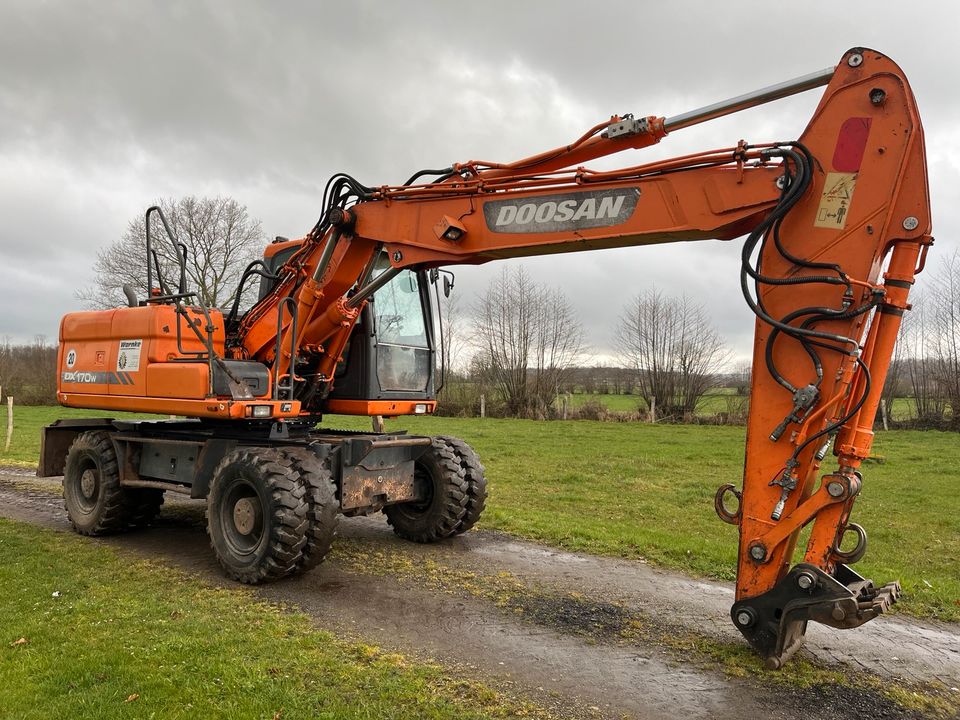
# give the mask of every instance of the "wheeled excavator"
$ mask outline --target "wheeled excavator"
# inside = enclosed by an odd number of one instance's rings
[[[146,211],[147,296],[128,291],[129,307],[67,314],[60,328],[58,398],[63,406],[179,416],[170,420],[69,419],[44,428],[39,476],[63,476],[65,504],[76,531],[91,536],[146,524],[156,515],[166,491],[206,499],[212,548],[228,577],[253,584],[308,570],[321,562],[331,546],[339,517],[383,512],[398,536],[417,542],[434,542],[463,533],[479,520],[486,499],[485,471],[475,452],[461,439],[391,432],[348,432],[320,428],[324,414],[391,416],[431,414],[436,407],[439,287],[448,282],[445,267],[546,254],[709,239],[743,239],[739,279],[744,299],[756,317],[752,389],[742,487],[720,486],[714,503],[720,519],[740,529],[733,622],[770,668],[778,668],[799,648],[810,620],[838,628],[855,628],[884,612],[900,596],[899,584],[876,585],[850,568],[866,552],[866,533],[850,516],[864,480],[859,469],[870,453],[874,419],[910,289],[932,243],[923,131],[911,89],[899,66],[877,51],[854,47],[833,67],[673,117],[616,115],[595,125],[570,144],[510,163],[470,161],[415,173],[402,185],[368,186],[341,172],[327,182],[318,223],[301,239],[274,241],[243,275],[237,297],[258,283],[259,299],[247,310],[207,308],[185,284],[182,261],[186,252],[157,206]],[[685,127],[825,85],[821,101],[798,140],[736,145],[612,170],[589,169],[585,162],[648,147]],[[163,277],[157,242],[181,259],[179,283]],[[805,548],[797,544],[803,528],[810,528]]]

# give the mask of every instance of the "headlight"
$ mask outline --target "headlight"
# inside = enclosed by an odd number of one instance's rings
[[[255,405],[251,407],[251,415],[255,418],[269,418],[272,414],[272,405]]]
[[[427,405],[422,403],[414,405],[414,410],[415,414],[423,414],[427,413]]]

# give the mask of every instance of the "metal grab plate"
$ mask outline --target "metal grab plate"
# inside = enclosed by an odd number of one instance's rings
[[[341,507],[346,510],[411,501],[416,499],[414,480],[414,461],[407,461],[391,467],[369,469],[359,466],[345,468],[342,476]]]

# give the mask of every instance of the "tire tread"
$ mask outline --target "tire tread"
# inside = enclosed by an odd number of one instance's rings
[[[256,564],[242,568],[231,565],[218,548],[210,519],[215,511],[212,507],[208,511],[208,531],[211,535],[211,544],[219,563],[228,577],[247,584],[257,584],[285,577],[295,571],[307,541],[306,534],[308,526],[306,493],[303,483],[298,479],[295,464],[280,449],[241,448],[226,454],[213,473],[209,498],[217,498],[223,475],[232,464],[239,463],[255,469],[257,475],[265,484],[270,504],[264,511],[272,519],[266,551]]]

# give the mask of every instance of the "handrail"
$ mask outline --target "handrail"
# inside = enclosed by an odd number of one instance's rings
[[[154,205],[147,209],[145,216],[145,226],[147,261],[147,286],[148,299],[153,293],[153,276],[151,264],[151,259],[157,264],[156,270],[162,294],[169,294],[164,287],[157,255],[152,249],[152,243],[150,219],[151,214],[155,213],[159,216],[172,245],[179,264],[180,274],[178,289],[178,294],[184,294],[186,283],[186,261],[189,250],[185,244],[177,240],[160,206]]]
[[[280,393],[285,392],[288,400],[294,400],[296,347],[298,336],[298,309],[297,304],[293,297],[288,296],[281,299],[278,305],[278,309],[275,356],[274,365],[273,400],[281,400]],[[284,384],[281,378],[280,367],[283,332],[284,307],[288,307],[291,317],[290,348],[290,361],[287,380]]]

